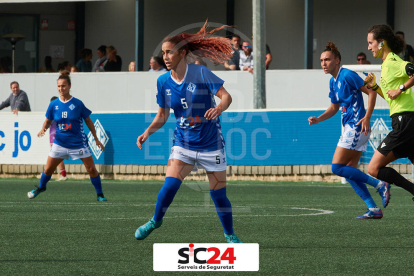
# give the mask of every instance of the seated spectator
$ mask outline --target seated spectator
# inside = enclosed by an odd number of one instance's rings
[[[364,54],[366,53],[360,52],[357,56],[357,63],[360,64],[371,64],[367,59],[366,55]]]
[[[265,58],[266,56],[265,64],[266,70],[268,70],[271,62],[273,58],[272,57],[271,50],[270,52],[270,48],[267,43],[265,46],[266,50],[266,54]],[[253,41],[253,35],[252,37],[252,43]]]
[[[45,65],[44,67],[40,68],[38,72],[43,73],[51,73],[56,71],[52,68],[52,57],[50,56],[46,56],[44,61]]]
[[[241,38],[240,40],[240,36],[233,34],[231,38],[231,42],[233,47],[233,54],[232,58],[224,63],[224,67],[229,70],[240,70],[239,65],[240,56],[240,52],[242,51],[240,44]]]
[[[104,69],[106,72],[117,71],[121,71],[122,67],[122,61],[121,57],[117,55],[117,51],[115,47],[110,45],[106,48],[107,56],[107,62],[104,67]]]
[[[0,104],[0,110],[1,110],[6,107],[11,106],[11,111],[12,109],[13,114],[18,114],[19,111],[31,111],[31,110],[27,94],[22,90],[20,90],[18,82],[14,81],[10,83],[10,87],[12,92],[10,96],[4,101]]]
[[[59,72],[63,71],[67,71],[70,72],[71,68],[71,63],[70,65],[69,61],[63,61],[62,63],[58,64],[57,71]]]
[[[244,41],[246,42],[243,42],[242,47],[243,52],[240,53],[240,59],[239,64],[240,70],[245,71],[249,71],[247,72],[253,73],[253,55],[252,48],[249,42],[248,41]]]
[[[272,57],[272,53],[271,55],[270,49],[267,43],[266,46],[266,60],[265,62],[266,70],[268,70],[271,62],[273,58]]]
[[[150,67],[149,72],[165,72],[168,70],[166,70],[164,62],[162,58],[158,56],[152,56],[150,60]]]
[[[129,72],[134,72],[135,70],[135,63],[136,65],[135,61],[134,61],[130,62],[130,63],[128,67]]]
[[[404,61],[413,62],[414,60],[414,51],[412,46],[411,45],[405,44],[405,46],[403,50],[399,55]],[[405,36],[404,32],[400,31],[398,31],[395,33],[397,37],[398,37],[403,41],[405,42]]]
[[[78,67],[80,72],[92,72],[92,64],[91,60],[93,55],[92,54],[92,50],[87,48],[85,48],[81,50],[81,56],[82,58],[76,63],[76,67]]]
[[[197,56],[195,56],[194,63],[194,64],[206,66],[207,68],[207,63],[201,58]]]
[[[71,73],[74,72],[80,72],[79,68],[76,66],[72,66],[70,71]]]
[[[106,51],[106,47],[105,45],[101,45],[97,50],[98,59],[96,61],[94,66],[92,70],[94,72],[104,72],[104,67],[107,61]]]

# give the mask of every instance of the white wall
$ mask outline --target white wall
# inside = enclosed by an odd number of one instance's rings
[[[83,101],[88,108],[95,112],[100,111],[155,111],[159,108],[156,103],[156,80],[160,74],[145,72],[120,72],[118,73],[77,73],[71,75],[72,83],[71,94]],[[325,109],[330,105],[329,92],[329,83],[330,75],[326,75],[320,70],[271,70],[266,72],[267,109],[290,110]],[[16,80],[20,83],[20,87],[28,93],[32,111],[45,112],[52,96],[58,96],[56,81],[58,77],[57,73],[49,74],[0,74],[0,87],[8,87],[11,81]],[[253,75],[247,72],[223,71],[215,71],[217,75],[225,81],[224,86],[234,98],[230,110],[242,110],[253,109]],[[380,77],[378,64],[370,67],[355,67],[371,72],[376,72],[378,80]],[[8,89],[1,89],[0,94],[0,101],[6,99],[12,92]],[[383,106],[387,106],[383,100],[379,100]],[[11,112],[9,107],[2,112]]]

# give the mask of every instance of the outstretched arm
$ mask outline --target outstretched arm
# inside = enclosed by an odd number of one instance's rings
[[[330,107],[322,114],[320,116],[316,117],[309,117],[308,119],[309,125],[317,124],[318,123],[328,119],[335,115],[339,109],[340,105],[331,103]]]
[[[158,112],[150,126],[146,129],[144,133],[140,135],[137,139],[137,145],[142,151],[142,144],[148,139],[150,135],[154,133],[164,125],[168,119],[170,113],[170,109],[168,108],[163,108],[159,107]]]

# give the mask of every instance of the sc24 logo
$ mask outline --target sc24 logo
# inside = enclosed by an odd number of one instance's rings
[[[236,259],[234,255],[234,248],[230,247],[225,250],[220,257],[220,249],[216,247],[202,248],[194,248],[194,244],[189,244],[189,248],[183,248],[179,249],[178,254],[185,259],[178,260],[178,263],[183,264],[188,264],[190,261],[190,256],[194,256],[194,263],[199,264],[221,264],[221,261],[228,261],[229,264],[233,264]],[[206,260],[202,260],[197,257],[198,252],[214,252],[214,255],[210,259]]]

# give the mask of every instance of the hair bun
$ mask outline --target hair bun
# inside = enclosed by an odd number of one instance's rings
[[[70,74],[70,72],[66,70],[62,70],[61,72],[60,70],[60,76],[69,76]]]
[[[335,44],[335,43],[330,41],[330,42],[327,43],[326,48],[326,49],[330,51],[334,50],[338,51],[338,49]]]

